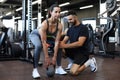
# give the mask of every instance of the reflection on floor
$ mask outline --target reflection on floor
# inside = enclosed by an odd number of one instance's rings
[[[46,75],[46,71],[44,67],[44,66],[39,67],[39,72],[41,76],[41,79],[37,79],[40,80],[119,80],[120,78],[120,74],[119,76],[120,70],[120,57],[115,57],[114,59],[110,58],[106,58],[98,56],[95,56],[98,64],[98,71],[94,73],[90,71],[90,68],[88,68],[80,74],[77,76],[72,76],[68,74],[66,75],[56,75],[52,78],[48,78]],[[0,80],[33,80],[32,75],[31,77],[32,73],[32,68],[33,68],[32,64],[27,62],[16,60],[17,61],[13,60],[15,61],[0,61]],[[68,62],[67,61],[67,60],[63,58],[62,61],[63,68],[65,68],[66,67]]]

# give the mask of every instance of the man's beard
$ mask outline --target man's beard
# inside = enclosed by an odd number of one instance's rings
[[[76,23],[76,21],[69,23],[69,27],[74,26]]]

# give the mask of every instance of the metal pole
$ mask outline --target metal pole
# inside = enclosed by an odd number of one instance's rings
[[[27,5],[26,7],[27,1],[26,0],[22,0],[22,8],[23,6],[22,15],[22,34],[23,40],[24,44],[23,42],[24,46],[24,50],[22,51],[24,51],[22,57],[25,58],[26,56],[26,15]],[[23,34],[24,34],[24,35],[23,36]]]
[[[30,34],[32,30],[32,0],[28,0],[28,28]]]
[[[32,29],[32,0],[28,0],[28,11],[27,9],[28,15],[28,33],[27,38],[28,36],[27,40],[28,38],[27,43],[28,41],[27,46],[27,53],[25,54],[27,54],[26,58],[27,56],[27,60],[29,60],[30,52],[31,42],[29,38],[29,34],[31,33]]]
[[[38,0],[38,27],[41,27],[41,24],[42,20],[41,22],[42,16],[42,0]]]
[[[118,33],[118,43],[120,46],[120,11],[117,11],[117,15],[118,23],[117,21]]]

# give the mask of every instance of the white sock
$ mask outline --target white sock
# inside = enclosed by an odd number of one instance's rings
[[[89,59],[83,64],[87,67],[91,64],[91,59]]]

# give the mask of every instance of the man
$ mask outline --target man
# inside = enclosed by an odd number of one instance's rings
[[[63,40],[62,42],[61,40],[60,47],[60,48],[64,48],[66,52],[66,56],[73,61],[73,62],[70,68],[70,73],[73,75],[77,75],[86,68],[86,67],[91,66],[93,72],[95,72],[97,69],[96,61],[94,57],[94,59],[89,59],[89,53],[87,47],[87,40],[89,36],[88,29],[85,25],[81,24],[77,17],[77,14],[73,11],[69,11],[67,15],[68,22],[71,26],[68,30],[66,35]],[[69,43],[66,42],[69,41]]]

